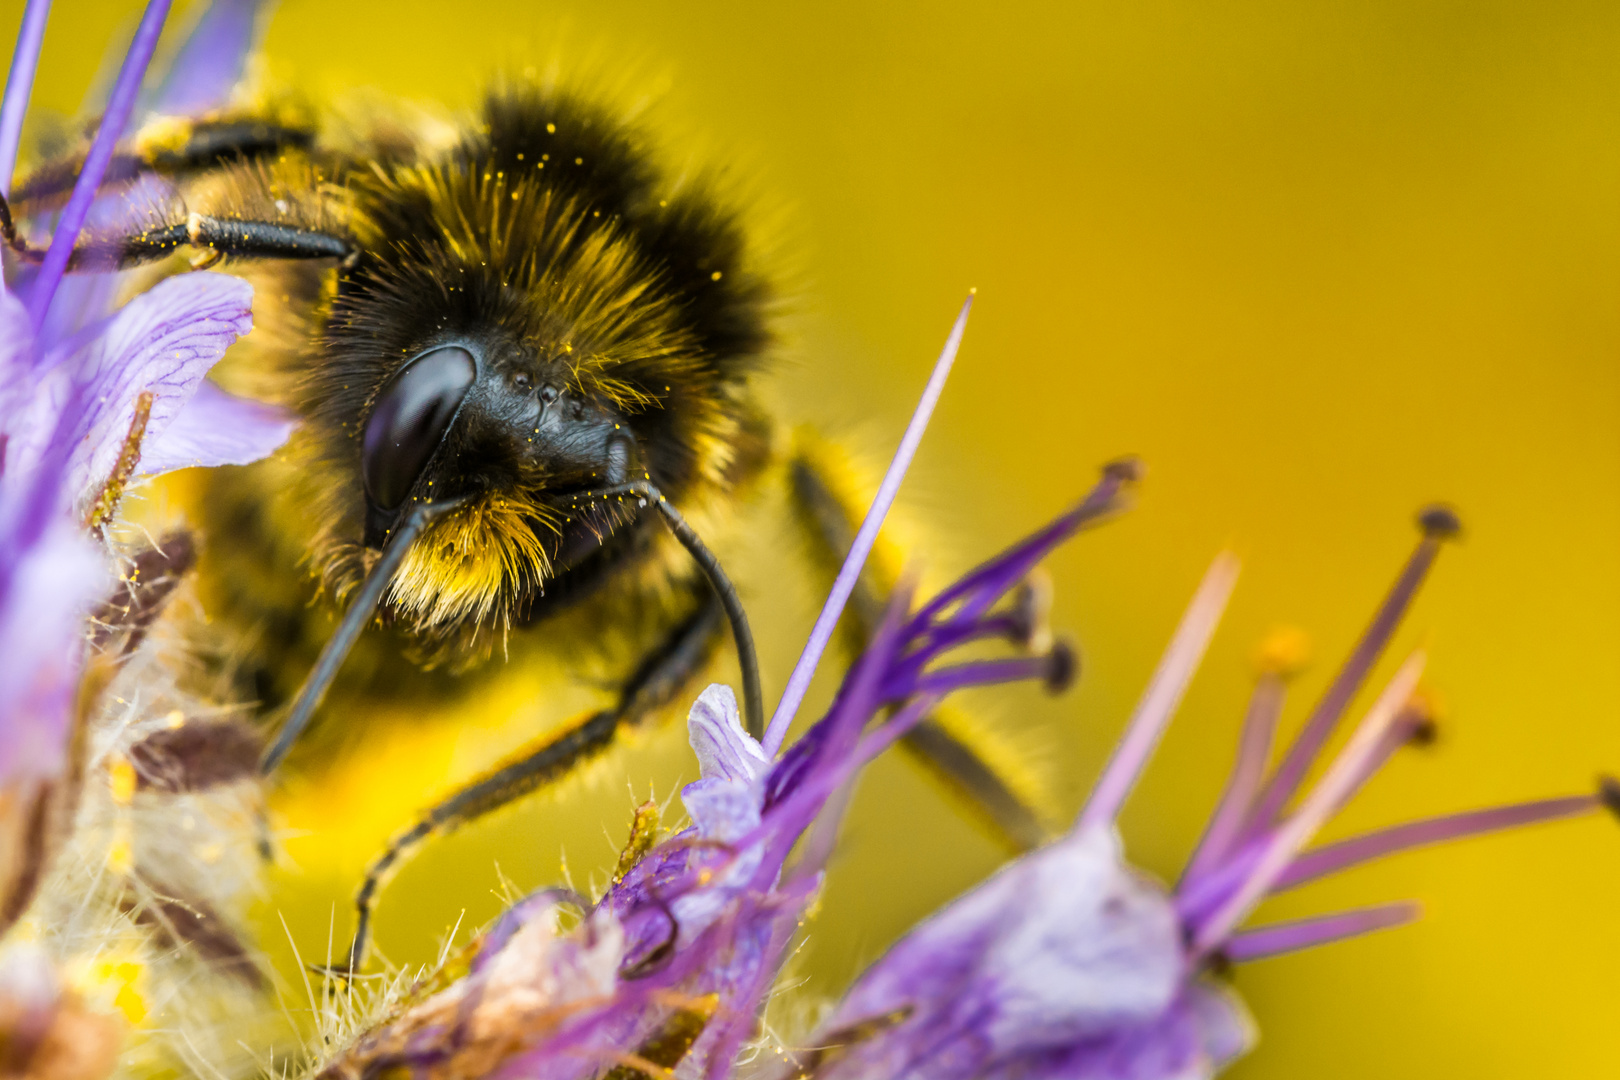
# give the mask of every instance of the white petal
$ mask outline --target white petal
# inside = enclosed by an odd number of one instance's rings
[[[705,689],[689,713],[689,740],[698,759],[702,778],[751,782],[767,773],[772,763],[759,743],[744,730],[733,690],[724,684],[713,684]]]

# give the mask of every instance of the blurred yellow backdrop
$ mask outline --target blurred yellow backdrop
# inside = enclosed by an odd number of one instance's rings
[[[1171,878],[1215,799],[1237,735],[1252,643],[1277,621],[1307,627],[1318,649],[1300,697],[1318,692],[1407,551],[1414,508],[1441,497],[1461,508],[1469,533],[1443,560],[1401,641],[1433,643],[1433,683],[1450,705],[1441,744],[1397,761],[1332,829],[1337,834],[1451,808],[1585,789],[1600,769],[1620,769],[1620,11],[1610,3],[1170,2],[777,5],[734,2],[285,0],[265,41],[271,72],[316,97],[366,87],[464,107],[494,67],[579,57],[663,87],[657,124],[738,169],[778,219],[785,257],[796,269],[785,361],[769,392],[789,416],[850,433],[875,453],[891,446],[963,293],[980,289],[966,347],[904,499],[936,568],[958,568],[1036,525],[1089,483],[1100,460],[1135,451],[1151,466],[1138,510],[1056,558],[1057,622],[1075,633],[1086,658],[1081,687],[1063,700],[1008,693],[987,705],[1049,762],[1064,814],[1078,806],[1206,562],[1228,544],[1247,565],[1226,625],[1121,827],[1138,864]],[[1237,1078],[1611,1075],[1620,1059],[1620,831],[1595,818],[1404,856],[1291,895],[1261,912],[1279,918],[1406,896],[1426,902],[1419,925],[1240,970],[1235,979],[1261,1025],[1262,1045],[1231,1072]],[[635,793],[667,795],[691,769],[676,730],[613,758],[582,783],[433,845],[401,874],[381,902],[380,943],[394,961],[423,961],[463,908],[474,925],[498,911],[496,865],[520,889],[554,881],[562,848],[578,882],[609,865]],[[901,761],[883,761],[869,774],[802,966],[812,993],[831,993],[898,932],[995,866],[999,853]],[[340,942],[359,864],[421,794],[512,744],[470,727],[391,743],[283,805],[290,829],[372,817],[349,852],[326,861],[292,836],[273,899],[305,953],[322,951],[334,904]],[[72,113],[136,4],[61,0],[51,20],[35,104]],[[781,686],[813,609],[809,591],[782,596],[759,553],[737,557],[765,639],[768,694]]]

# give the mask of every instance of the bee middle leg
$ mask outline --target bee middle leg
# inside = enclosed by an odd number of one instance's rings
[[[700,580],[695,583],[693,595],[701,598],[694,612],[655,642],[621,686],[615,706],[594,713],[559,733],[552,733],[515,760],[471,782],[427,811],[415,825],[394,839],[370,866],[356,896],[356,925],[344,967],[337,974],[354,973],[364,963],[369,944],[371,916],[379,893],[403,860],[430,836],[457,828],[556,780],[609,747],[621,729],[638,726],[682,695],[708,665],[722,639],[726,623],[721,604]]]

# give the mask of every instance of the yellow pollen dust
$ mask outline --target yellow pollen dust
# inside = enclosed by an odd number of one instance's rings
[[[110,763],[108,770],[108,780],[111,797],[117,806],[128,806],[132,802],[136,787],[137,779],[135,770],[131,762],[125,757],[119,756]]]

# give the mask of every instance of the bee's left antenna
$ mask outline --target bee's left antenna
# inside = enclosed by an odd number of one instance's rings
[[[386,589],[412,545],[426,527],[443,514],[461,505],[462,499],[416,504],[394,531],[334,633],[324,647],[314,667],[306,679],[274,743],[260,761],[261,774],[269,775],[286,756],[319,705],[356,641],[377,608]]]
[[[756,739],[763,738],[765,724],[757,654],[746,612],[736,589],[717,559],[681,514],[650,481],[635,481],[577,496],[586,499],[607,498],[629,494],[637,496],[642,505],[653,504],[671,532],[693,557],[709,581],[731,624],[743,683],[744,699],[743,713],[746,731]]]

